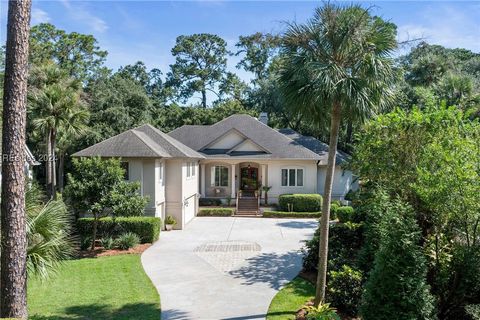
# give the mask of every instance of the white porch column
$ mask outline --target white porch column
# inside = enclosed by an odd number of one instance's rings
[[[205,191],[206,184],[205,175],[205,164],[200,164],[200,193],[202,197],[204,197],[206,196]]]
[[[263,164],[261,166],[261,182],[262,186],[267,186],[266,177],[266,166],[267,165]]]
[[[231,166],[231,198],[234,199],[236,198],[236,187],[235,174],[236,166],[237,165],[233,164]]]

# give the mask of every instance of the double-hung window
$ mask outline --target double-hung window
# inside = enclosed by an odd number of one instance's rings
[[[304,176],[304,170],[299,168],[285,168],[281,170],[281,186],[288,186],[299,187],[303,186]]]
[[[228,168],[225,166],[216,166],[212,167],[212,174],[211,178],[212,180],[211,182],[212,186],[219,187],[227,187],[228,185]]]
[[[187,178],[189,178],[194,177],[196,173],[195,162],[188,162],[186,163],[187,171]]]

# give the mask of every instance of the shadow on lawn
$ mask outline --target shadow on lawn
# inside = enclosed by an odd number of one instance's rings
[[[113,309],[113,311],[109,305],[95,304],[74,306],[65,308],[64,315],[58,316],[51,316],[33,315],[28,319],[35,320],[69,320],[73,319],[78,320],[108,319],[123,320],[133,319],[158,320],[160,319],[160,308],[157,304],[136,303],[134,304],[128,304],[118,309]]]
[[[302,254],[298,251],[290,251],[290,252],[278,254],[276,253],[263,253],[246,260],[248,264],[236,270],[229,271],[229,274],[238,279],[243,279],[246,281],[242,284],[251,285],[257,283],[267,283],[272,288],[278,290],[298,274],[302,259]]]

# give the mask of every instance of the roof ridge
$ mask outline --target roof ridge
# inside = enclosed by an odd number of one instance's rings
[[[153,141],[146,141],[145,138],[150,138],[146,134],[140,131],[137,131],[135,127],[135,129],[131,129],[128,131],[130,131],[146,145],[152,151],[160,157],[165,157],[158,153],[155,147],[151,145],[151,142],[155,143],[159,148],[171,157],[171,156],[166,150],[156,143],[151,139],[149,139]],[[146,137],[142,137],[143,134]]]

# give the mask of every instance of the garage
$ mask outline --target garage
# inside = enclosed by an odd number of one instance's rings
[[[192,220],[195,216],[196,206],[196,197],[195,195],[185,200],[184,207],[184,218],[185,224]]]

